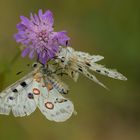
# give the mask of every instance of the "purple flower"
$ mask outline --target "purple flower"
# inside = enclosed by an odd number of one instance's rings
[[[23,50],[22,55],[24,57],[28,54],[31,59],[36,55],[38,59],[41,63],[46,64],[46,62],[55,56],[59,49],[59,46],[67,46],[69,43],[70,38],[67,36],[65,31],[55,32],[53,30],[54,19],[53,18],[52,12],[48,10],[44,13],[43,14],[42,10],[39,10],[38,15],[34,14],[35,15],[31,14],[29,19],[23,16],[20,17],[21,21],[19,24],[17,24],[18,33],[14,36],[17,42],[19,42],[26,46],[28,46]]]

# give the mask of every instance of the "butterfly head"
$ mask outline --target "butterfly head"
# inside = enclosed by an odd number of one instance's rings
[[[36,62],[32,64],[32,68],[37,68],[38,67],[38,63]]]
[[[33,70],[34,69],[38,69],[46,67],[46,66],[40,63],[36,62],[35,61],[32,65]]]

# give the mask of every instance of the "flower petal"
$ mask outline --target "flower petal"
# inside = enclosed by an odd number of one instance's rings
[[[35,13],[34,16],[35,22],[38,26],[40,22],[38,17]]]
[[[38,14],[39,17],[41,21],[44,20],[42,19],[43,15],[42,9],[39,9]]]
[[[58,43],[60,45],[64,46],[68,46],[70,38],[67,36],[65,31],[60,31],[62,32],[57,32],[56,36],[54,37],[57,37]]]
[[[22,52],[22,57],[24,57],[29,53],[30,49],[31,48],[25,48]]]
[[[44,20],[47,25],[48,23],[48,26],[52,27],[54,23],[53,15],[51,11],[49,10],[47,10],[42,17],[43,17],[43,21]]]
[[[18,25],[16,26],[19,31],[21,30],[25,30],[26,28],[23,24],[19,23],[20,24],[16,24]]]
[[[21,25],[22,24],[26,26],[28,26],[30,24],[30,20],[24,16],[20,16],[21,21]]]
[[[20,36],[18,32],[17,34],[14,35],[14,39],[15,37],[16,42],[20,42],[21,40],[21,34]]]
[[[32,22],[35,22],[35,20],[32,13],[30,13],[30,18]]]
[[[44,57],[42,57],[42,53],[40,53],[39,56],[39,61],[45,65],[47,61],[48,57],[46,53]]]
[[[29,54],[29,58],[32,59],[34,58],[35,51],[33,49]]]

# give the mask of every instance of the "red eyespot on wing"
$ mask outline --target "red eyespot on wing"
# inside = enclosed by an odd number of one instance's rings
[[[33,92],[35,95],[39,95],[40,94],[40,90],[36,88],[33,88]]]
[[[49,109],[53,109],[54,108],[54,104],[51,102],[46,102],[45,105],[45,107]]]

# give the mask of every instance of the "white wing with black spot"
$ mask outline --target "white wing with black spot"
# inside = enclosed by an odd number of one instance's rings
[[[108,89],[105,85],[98,80],[95,75],[94,75],[87,70],[86,67],[85,67],[81,65],[73,65],[73,69],[78,72],[82,74],[86,77],[98,84],[103,87],[107,89]]]
[[[37,107],[38,97],[37,95],[33,94],[33,90],[34,88],[38,89],[39,83],[38,83],[32,79],[34,78],[27,78],[25,77],[21,80],[20,80],[11,86],[9,87],[0,94],[0,114],[9,115],[11,111],[15,117],[22,117],[26,115],[30,115],[31,113],[35,111],[36,107]]]
[[[116,71],[118,70],[113,70],[105,67],[102,65],[94,63],[95,64],[91,64],[89,67],[89,69],[99,74],[109,77],[120,80],[127,80],[127,78],[120,73]]]
[[[76,56],[77,56],[79,60],[88,61],[90,61],[90,63],[94,63],[99,61],[103,59],[104,59],[104,57],[99,55],[91,55],[88,53],[83,52],[79,51],[76,51],[74,52]]]

